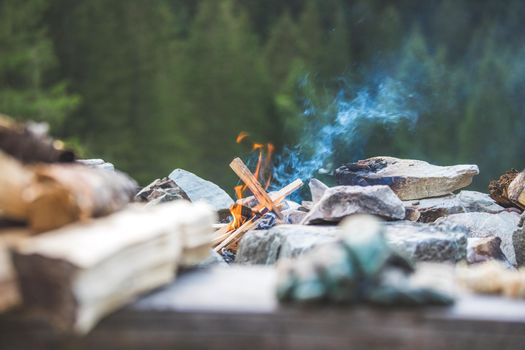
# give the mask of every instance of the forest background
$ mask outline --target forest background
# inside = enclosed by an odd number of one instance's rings
[[[525,2],[486,0],[139,0],[0,0],[0,111],[16,118],[48,121],[54,135],[63,138],[85,157],[103,157],[145,184],[180,166],[230,189],[236,178],[227,166],[234,156],[248,157],[250,147],[234,143],[240,130],[247,131],[253,141],[274,143],[277,149],[275,183],[286,182],[291,176],[315,176],[320,168],[327,174],[342,163],[377,154],[422,159],[439,164],[472,163],[480,165],[481,175],[475,180],[475,188],[485,189],[489,180],[511,167],[524,168],[525,160]]]

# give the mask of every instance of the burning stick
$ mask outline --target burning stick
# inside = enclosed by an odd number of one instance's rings
[[[265,191],[255,177],[246,166],[238,157],[231,162],[230,166],[253,193],[255,198],[259,202],[251,208],[247,207],[254,199],[246,200],[239,199],[235,205],[231,209],[235,220],[240,223],[245,215],[247,210],[251,216],[237,228],[232,230],[232,225],[225,226],[216,231],[213,241],[215,251],[219,251],[223,248],[231,246],[241,238],[244,233],[256,227],[259,222],[263,218],[266,211],[272,211],[282,218],[282,215],[279,209],[285,198],[303,185],[302,181],[298,179],[276,192],[269,194]]]
[[[274,212],[279,219],[282,219],[282,214],[278,208],[274,204],[271,198],[248,168],[242,161],[240,158],[236,158],[229,164],[232,169],[246,185],[250,190],[261,205],[269,210]]]

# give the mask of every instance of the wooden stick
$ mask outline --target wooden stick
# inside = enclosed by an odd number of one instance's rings
[[[281,211],[276,207],[266,191],[263,188],[255,177],[248,168],[242,161],[240,158],[236,158],[229,164],[232,169],[246,185],[251,191],[260,204],[267,208],[275,213],[278,218],[283,218]]]
[[[296,180],[284,187],[278,191],[269,193],[270,198],[274,204],[279,204],[287,197],[298,189],[304,185],[304,184],[300,179],[296,179]],[[251,201],[255,197],[251,196],[249,197],[243,198],[236,201],[237,204],[243,205]]]
[[[229,245],[235,238],[248,231],[255,227],[262,218],[263,217],[261,217],[254,220],[253,218],[247,221],[236,230],[234,231],[224,240],[217,246],[213,249],[217,252],[218,252],[223,248]]]

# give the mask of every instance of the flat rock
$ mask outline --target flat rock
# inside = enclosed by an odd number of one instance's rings
[[[217,211],[227,211],[234,202],[228,194],[217,185],[209,181],[203,179],[192,173],[182,169],[175,169],[169,176],[187,195],[192,202],[201,201],[207,202],[209,204]]]
[[[243,264],[274,264],[279,258],[293,258],[301,255],[315,247],[337,240],[342,230],[336,226],[279,225],[269,230],[255,230],[247,232],[240,242],[235,262]],[[401,252],[416,261],[457,261],[465,258],[467,245],[466,228],[444,224],[440,225],[416,223],[406,221],[386,222],[386,237],[388,242]]]
[[[505,209],[499,205],[487,194],[474,191],[464,191],[458,193],[445,196],[417,200],[403,201],[407,210],[416,210],[420,213],[419,222],[433,222],[438,218],[453,214],[474,212],[499,213]]]
[[[344,218],[350,215],[357,214],[367,214],[376,215],[388,219],[405,219],[405,209],[402,202],[388,186],[370,186],[366,187],[356,186],[337,186],[326,189],[320,200],[313,206],[308,214],[304,219],[303,223],[310,224],[328,222],[339,222]]]
[[[513,236],[518,227],[520,217],[518,213],[505,211],[496,214],[486,213],[467,213],[453,214],[443,218],[436,220],[436,223],[449,223],[463,226],[468,228],[468,238],[477,237],[484,237],[495,236],[501,238],[501,249],[511,264],[515,266],[518,261],[525,261],[525,250],[521,249],[515,249],[513,242]]]
[[[347,164],[336,169],[335,174],[336,180],[339,185],[356,185],[360,186],[387,185],[403,200],[419,199],[446,195],[471,184],[473,176],[480,174],[477,165],[436,166],[424,161],[403,159],[388,157],[375,157]]]

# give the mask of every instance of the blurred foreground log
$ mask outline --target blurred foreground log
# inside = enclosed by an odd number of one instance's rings
[[[18,275],[24,305],[30,312],[48,320],[60,329],[82,333],[89,331],[102,317],[134,299],[140,294],[170,282],[174,277],[178,265],[185,261],[200,262],[210,253],[212,226],[215,219],[213,212],[207,205],[180,201],[147,208],[133,207],[108,217],[88,223],[80,223],[41,235],[28,238],[14,249],[13,260]]]
[[[121,209],[133,199],[137,189],[137,184],[125,174],[118,172],[109,172],[102,169],[89,168],[82,165],[41,165],[34,167],[34,185],[25,193],[29,201],[28,212],[28,218],[32,229],[38,232],[50,230],[79,220],[83,220],[93,217],[101,217]]]
[[[1,152],[0,154],[0,216],[11,219],[27,221],[33,230],[39,232],[54,229],[73,222],[93,217],[104,216],[122,208],[133,199],[137,187],[136,182],[123,173],[106,171],[102,169],[97,169],[78,164],[43,164],[31,166],[24,166],[16,160]]]
[[[8,117],[0,114],[0,148],[1,150],[24,163],[35,163],[42,162],[46,163],[63,162],[70,162],[74,161],[75,157],[74,153],[70,150],[65,149],[63,143],[48,136],[48,126],[44,123],[33,123],[35,122],[19,123],[14,121]]]
[[[514,207],[522,209],[520,210],[525,210],[525,171],[519,172],[515,169],[511,169],[499,177],[499,179],[491,181],[489,185],[489,192],[492,199],[502,206],[507,207]]]

